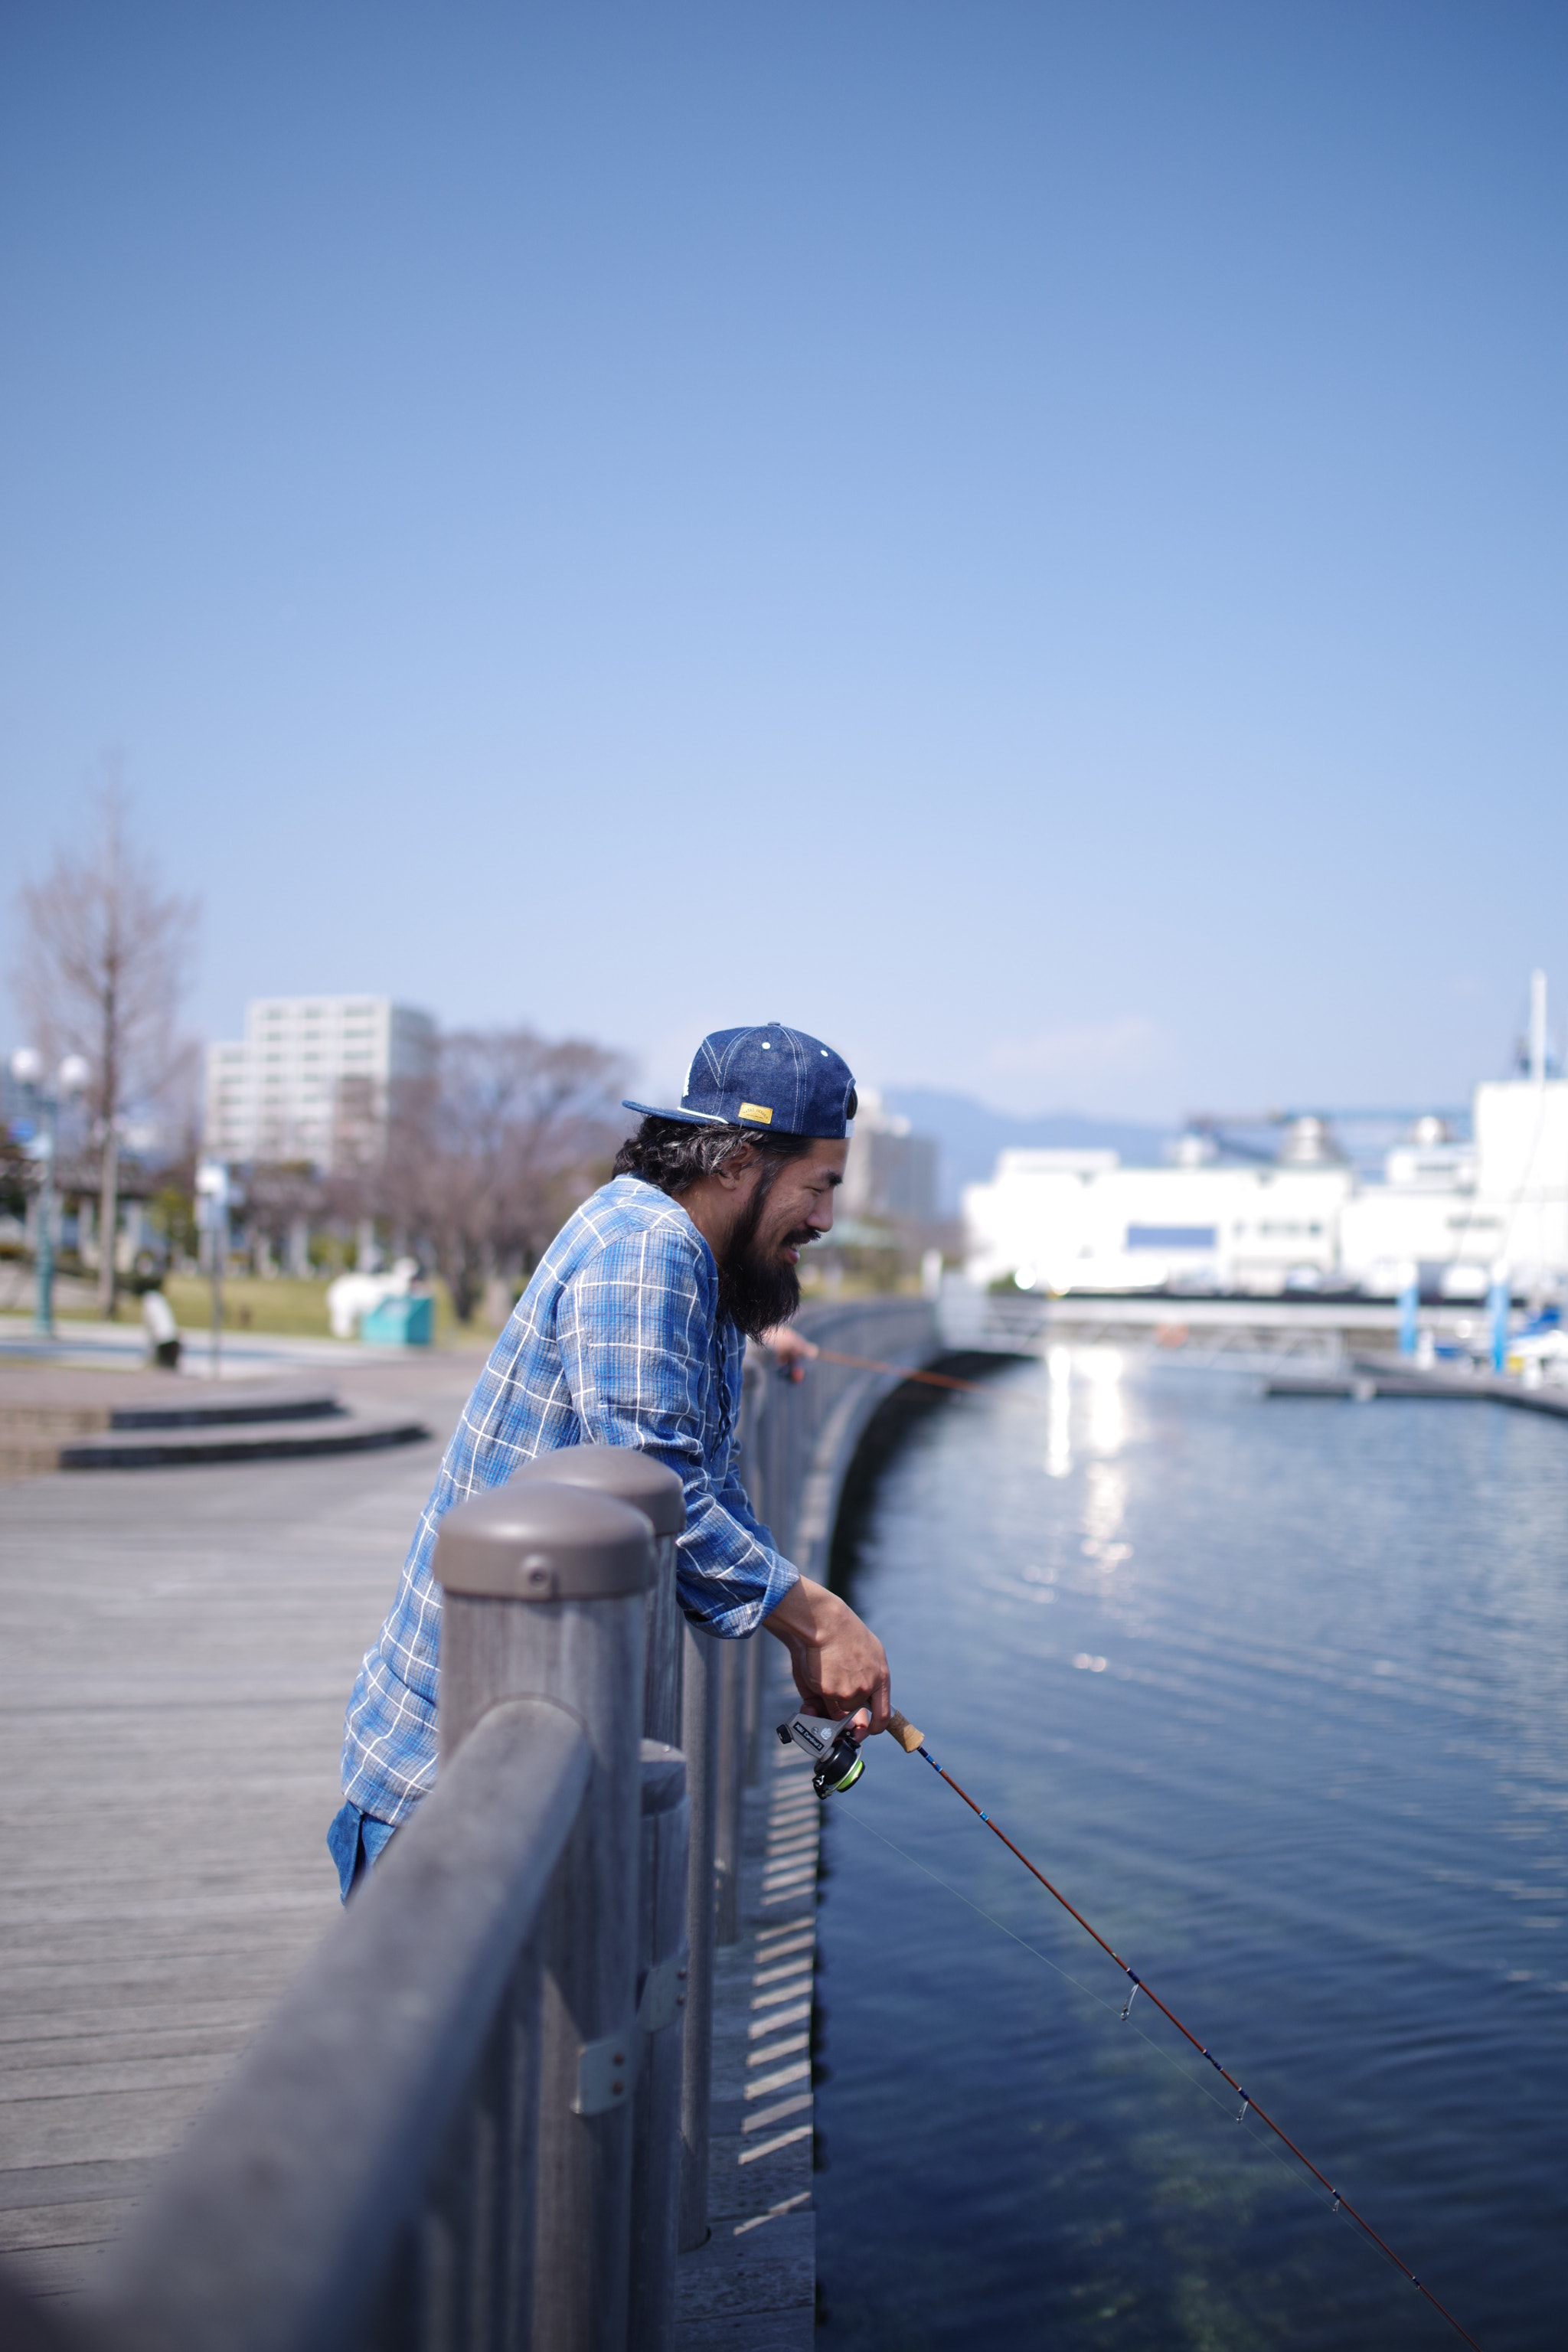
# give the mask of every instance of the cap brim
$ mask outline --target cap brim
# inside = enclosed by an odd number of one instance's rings
[[[679,1123],[699,1125],[725,1125],[730,1124],[718,1115],[697,1113],[683,1109],[656,1107],[624,1098],[622,1107],[637,1112],[643,1116],[662,1118]]]

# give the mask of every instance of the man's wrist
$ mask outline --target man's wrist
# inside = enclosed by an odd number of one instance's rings
[[[788,1645],[818,1646],[835,1623],[847,1612],[847,1604],[825,1588],[803,1575],[796,1579],[763,1622],[766,1629]]]

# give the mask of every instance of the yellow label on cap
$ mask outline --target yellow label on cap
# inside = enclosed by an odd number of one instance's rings
[[[741,1120],[748,1119],[771,1126],[773,1114],[771,1108],[747,1102],[741,1102],[738,1116]]]

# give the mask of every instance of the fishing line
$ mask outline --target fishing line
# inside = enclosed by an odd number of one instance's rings
[[[868,1833],[1049,1969],[1110,2016],[1119,2016],[1132,2024],[1132,2032],[1149,2050],[1222,2115],[1229,2115],[1229,2104],[1220,2101],[1205,2082],[1184,2065],[1178,2057],[1144,2033],[1135,2021],[1129,2021],[1115,2006],[1001,1920],[854,1811],[835,1816]],[[1298,2183],[1300,2177],[1289,2167],[1270,2142],[1247,2129],[1247,2141],[1279,2165],[1285,2177]]]
[[[918,1753],[1123,1973],[1131,1987],[1121,2017],[1126,2021],[1141,1991],[1243,2101],[1237,2121],[1242,2123],[1250,2110],[1273,2134],[1331,2197],[1335,2212],[1342,2208],[1473,2351],[1480,2352],[1474,2339],[1367,2221],[1198,2038],[931,1755],[921,1734],[899,1717],[889,1725],[908,1752]]]
[[[1342,2209],[1373,2243],[1474,2352],[1481,2352],[1474,2338],[1362,2214],[1198,2038],[931,1755],[919,1731],[895,1712],[887,1727],[908,1752],[918,1754],[1127,1977],[1131,1989],[1120,2017],[1127,2022],[1139,1992],[1142,1992],[1198,2054],[1228,2084],[1242,2102],[1236,2122],[1242,2126],[1251,2112],[1328,2193],[1333,2213]],[[829,1755],[820,1736],[825,1727],[847,1736],[851,1726],[828,1726],[797,1716],[793,1725],[780,1725],[779,1737],[787,1743],[794,1738],[820,1759],[814,1781],[819,1796],[852,1786],[862,1768],[858,1755],[851,1762],[847,1750],[858,1747],[858,1739],[845,1737],[846,1752],[841,1758],[837,1738]],[[818,1358],[849,1368],[884,1373],[949,1390],[989,1395],[994,1392],[984,1384],[949,1375],[916,1370],[818,1347]],[[998,1921],[992,1922],[1025,1948],[1047,1958]],[[1078,1982],[1058,1969],[1068,1982]]]
[[[1102,2011],[1130,2022],[1126,2011],[1121,2011],[1033,1944],[858,1814],[852,1811],[836,1817],[847,1820],[873,1837],[1054,1972]],[[1182,2084],[1200,2095],[1222,2115],[1229,2116],[1229,2105],[1222,2100],[1173,2053],[1143,2032],[1134,2020],[1131,2030],[1147,2050],[1175,2074]],[[1234,2119],[1243,2126],[1247,2145],[1279,2168],[1281,2177],[1294,2188],[1302,2188],[1320,2205],[1327,2203],[1311,2180],[1304,2180],[1300,2172],[1290,2165],[1271,2139],[1263,2137],[1247,2125],[1245,2114]],[[1327,2209],[1332,2213],[1339,2210],[1338,2200]]]

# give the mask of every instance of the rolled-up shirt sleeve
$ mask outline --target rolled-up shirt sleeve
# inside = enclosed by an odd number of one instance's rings
[[[595,1255],[562,1289],[556,1314],[556,1338],[574,1410],[588,1441],[637,1448],[668,1465],[682,1480],[688,1524],[678,1550],[678,1591],[684,1613],[713,1633],[735,1638],[752,1633],[797,1580],[798,1571],[777,1553],[745,1497],[734,1469],[732,1446],[721,1466],[710,1467],[703,1447],[709,1400],[725,1373],[710,1339],[716,1274],[701,1238],[664,1228],[625,1236]]]

